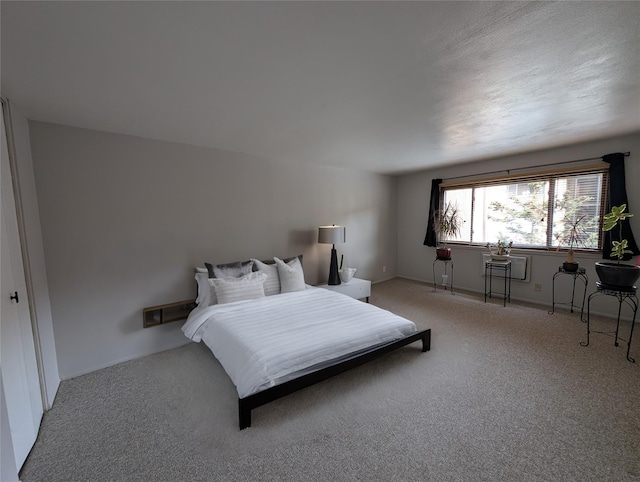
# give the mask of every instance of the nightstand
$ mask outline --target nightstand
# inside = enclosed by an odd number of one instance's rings
[[[352,278],[348,283],[342,283],[339,285],[331,285],[325,284],[317,285],[317,287],[334,291],[351,297],[355,299],[359,299],[366,298],[366,302],[368,303],[371,292],[371,281],[356,278]]]

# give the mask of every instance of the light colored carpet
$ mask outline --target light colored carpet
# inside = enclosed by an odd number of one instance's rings
[[[640,480],[640,364],[626,361],[626,342],[615,348],[612,338],[593,334],[590,347],[580,347],[587,330],[577,314],[561,311],[549,316],[546,307],[512,303],[505,308],[497,301],[486,303],[475,294],[432,292],[431,286],[399,278],[373,286],[371,302],[415,321],[420,328],[432,328],[432,351],[422,354],[420,342],[351,371],[253,411],[253,427],[238,431],[236,390],[206,346],[193,344],[119,365],[63,382],[55,405],[44,417],[39,438],[21,474],[21,481],[327,481],[331,480],[456,481]],[[631,351],[640,362],[640,331]],[[614,324],[612,320],[599,319],[600,328]],[[631,324],[621,326],[625,336]]]

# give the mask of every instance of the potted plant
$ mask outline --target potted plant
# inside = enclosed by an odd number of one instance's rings
[[[455,203],[448,202],[444,205],[443,209],[438,218],[435,219],[434,227],[438,237],[438,246],[436,249],[436,255],[438,259],[445,260],[451,259],[451,249],[447,247],[447,240],[459,236],[463,221],[459,208]]]
[[[510,254],[513,245],[513,241],[507,241],[500,240],[494,245],[491,243],[487,243],[485,246],[490,250],[491,258],[494,260],[500,260],[507,259]]]
[[[583,221],[586,215],[584,215],[574,220],[576,221],[564,220],[568,227],[569,225],[569,230],[562,234],[557,236],[558,242],[557,252],[563,246],[568,246],[567,257],[566,261],[563,262],[563,269],[567,272],[576,272],[580,264],[574,260],[574,249],[578,247],[582,244],[586,234],[583,225]]]
[[[616,263],[604,262],[595,262],[596,271],[602,284],[615,290],[631,290],[640,275],[640,266],[634,266],[621,263],[622,258],[627,254],[634,254],[628,247],[628,239],[622,239],[622,221],[634,215],[631,213],[625,212],[626,208],[626,203],[621,205],[612,207],[611,212],[606,214],[603,219],[603,231],[610,231],[618,225],[620,241],[613,240],[612,245],[611,256],[619,259]]]

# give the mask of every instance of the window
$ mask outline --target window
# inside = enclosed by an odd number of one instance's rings
[[[597,250],[602,248],[601,224],[600,219],[604,209],[608,173],[605,168],[598,167],[569,172],[540,174],[453,183],[442,183],[442,204],[451,202],[456,203],[466,220],[458,238],[446,240],[481,245],[501,240],[512,241],[514,247],[546,249],[559,247],[568,248],[568,234],[573,224],[580,218],[581,236],[577,249]]]

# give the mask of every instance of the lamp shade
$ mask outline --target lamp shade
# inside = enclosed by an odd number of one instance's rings
[[[341,244],[345,242],[346,236],[346,228],[343,226],[334,226],[320,226],[318,233],[318,243],[329,244]]]

